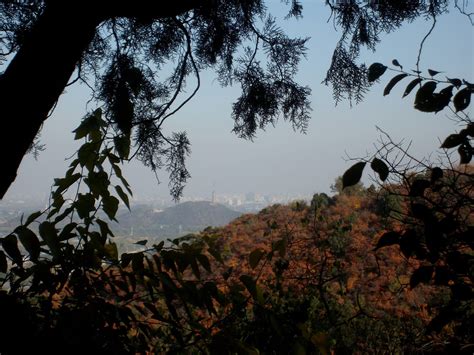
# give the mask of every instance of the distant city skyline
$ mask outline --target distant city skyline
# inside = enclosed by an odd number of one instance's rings
[[[335,108],[331,88],[321,84],[330,63],[331,57],[340,35],[328,19],[330,11],[322,2],[304,1],[304,19],[279,22],[291,36],[311,37],[308,45],[307,60],[301,63],[298,81],[312,88],[313,117],[306,135],[293,132],[290,124],[280,121],[276,127],[259,132],[254,142],[244,141],[232,134],[231,106],[241,90],[237,87],[221,89],[213,72],[202,72],[202,87],[195,99],[167,121],[166,131],[187,131],[192,144],[187,166],[192,176],[184,191],[183,200],[198,196],[212,196],[212,191],[218,194],[258,193],[262,195],[311,195],[317,192],[329,192],[330,186],[351,164],[346,157],[366,156],[379,136],[374,126],[378,125],[397,139],[413,140],[412,153],[417,156],[425,156],[439,148],[439,140],[457,128],[444,113],[436,115],[419,112],[413,109],[413,95],[401,100],[402,84],[396,87],[390,96],[383,97],[382,93],[390,75],[385,77],[367,93],[365,100],[351,109],[348,102],[342,102]],[[74,85],[61,97],[56,110],[43,128],[41,140],[47,147],[36,162],[31,155],[24,159],[17,179],[5,197],[5,201],[23,196],[31,196],[43,200],[47,199],[54,178],[64,175],[68,162],[64,159],[73,154],[79,143],[74,141],[72,132],[86,112],[95,108],[93,103],[86,104],[91,94],[85,85]],[[441,71],[446,75],[474,80],[474,34],[469,20],[452,9],[451,13],[439,17],[435,30],[425,43],[421,59],[421,69],[431,68]],[[382,38],[376,52],[364,51],[360,60],[367,63],[378,62],[389,64],[395,57],[407,68],[414,69],[420,42],[431,26],[431,22],[420,19]],[[137,162],[132,162],[123,168],[136,196],[169,199],[167,171],[159,171],[158,175],[162,183],[158,185],[152,172]],[[278,2],[269,2],[269,11],[282,19],[285,7]],[[363,181],[370,183],[365,175]]]

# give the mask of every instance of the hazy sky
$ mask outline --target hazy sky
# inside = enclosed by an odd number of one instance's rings
[[[192,178],[185,189],[184,196],[210,196],[213,189],[218,193],[307,194],[328,190],[331,184],[351,163],[344,160],[347,152],[353,157],[362,156],[371,149],[378,136],[375,126],[381,127],[395,138],[413,140],[412,152],[419,156],[428,154],[440,146],[438,141],[455,129],[445,113],[427,114],[413,110],[413,95],[402,100],[401,95],[408,81],[401,82],[389,96],[383,97],[382,92],[391,75],[386,75],[380,84],[374,86],[363,103],[350,108],[348,102],[342,102],[336,107],[332,98],[332,89],[321,84],[330,63],[331,56],[340,35],[328,20],[330,10],[323,5],[323,1],[302,1],[304,8],[304,19],[285,21],[284,27],[290,34],[309,38],[307,60],[302,62],[298,81],[312,88],[312,119],[306,135],[295,132],[282,120],[277,126],[260,132],[254,142],[242,140],[232,134],[231,104],[239,94],[239,87],[222,89],[211,72],[202,74],[203,86],[193,101],[167,122],[167,130],[187,131],[192,144],[192,155],[187,161]],[[63,160],[75,151],[72,131],[79,123],[86,110],[95,106],[85,107],[90,94],[84,85],[76,85],[61,97],[55,113],[46,122],[41,139],[47,148],[36,162],[31,155],[24,159],[17,179],[6,195],[6,200],[29,193],[44,199],[55,176],[63,176],[67,163]],[[440,17],[433,33],[426,42],[421,61],[421,68],[430,68],[445,72],[450,77],[459,77],[474,81],[474,31],[468,20],[453,9],[450,14]],[[376,53],[364,53],[361,60],[369,64],[376,61],[388,64],[395,58],[407,68],[414,68],[420,42],[432,23],[423,19],[404,26],[401,30],[383,37]],[[128,165],[124,170],[137,197],[168,196],[166,171],[158,173],[162,182],[159,186],[152,172],[135,162]],[[271,12],[282,16],[280,1],[268,1]]]

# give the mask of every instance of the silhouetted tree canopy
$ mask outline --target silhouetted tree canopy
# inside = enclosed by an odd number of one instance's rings
[[[0,131],[0,144],[2,173],[0,177],[0,196],[4,195],[16,176],[17,169],[24,155],[31,147],[43,123],[54,108],[64,88],[77,81],[83,81],[93,89],[93,96],[104,108],[108,123],[115,127],[116,141],[123,152],[123,159],[135,157],[154,170],[164,167],[171,173],[171,193],[177,199],[189,174],[184,164],[185,157],[189,152],[189,141],[183,132],[165,136],[162,130],[164,122],[192,98],[200,86],[199,73],[206,69],[213,68],[221,85],[240,84],[242,93],[233,105],[234,132],[241,137],[252,139],[258,129],[274,123],[281,117],[290,121],[295,129],[305,131],[310,115],[309,88],[294,81],[300,59],[304,55],[307,38],[289,38],[280,28],[262,0],[177,0],[172,2],[138,1],[120,3],[109,1],[93,2],[89,0],[73,6],[68,2],[51,0],[25,2],[4,0],[0,2],[0,59],[8,64],[0,79],[2,127]],[[325,1],[331,10],[334,23],[343,29],[342,36],[336,47],[325,83],[333,84],[335,100],[345,97],[359,101],[370,84],[366,77],[366,67],[356,63],[361,45],[374,50],[381,33],[395,30],[405,22],[421,16],[436,16],[446,10],[448,1]],[[298,0],[281,0],[288,5],[288,17],[300,17],[303,9]],[[188,97],[184,90],[187,84],[193,86]],[[135,148],[130,152],[130,142]]]

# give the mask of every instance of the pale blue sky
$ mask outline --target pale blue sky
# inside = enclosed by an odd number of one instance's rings
[[[213,188],[219,193],[243,193],[252,191],[264,194],[307,194],[329,190],[330,185],[351,163],[344,160],[347,151],[353,156],[362,156],[371,149],[378,136],[375,126],[379,126],[396,138],[413,140],[412,152],[419,156],[428,154],[439,146],[438,141],[455,129],[445,113],[435,115],[418,112],[413,109],[413,95],[402,100],[401,95],[406,82],[400,83],[389,96],[383,97],[383,88],[391,76],[386,76],[380,84],[375,85],[364,101],[351,109],[346,101],[335,107],[331,89],[321,84],[329,65],[333,50],[339,37],[331,22],[327,23],[329,9],[323,6],[323,1],[304,1],[304,18],[298,21],[292,20],[283,25],[291,35],[310,37],[307,60],[301,63],[299,82],[312,88],[312,119],[306,136],[292,131],[290,126],[282,121],[275,127],[259,133],[254,142],[242,140],[231,133],[233,122],[230,116],[231,105],[240,92],[238,87],[221,89],[213,73],[204,73],[202,88],[193,101],[167,122],[167,130],[186,130],[192,143],[192,154],[187,163],[192,177],[185,190],[185,196],[210,196]],[[86,111],[86,104],[89,94],[85,86],[76,85],[61,97],[58,107],[43,129],[42,140],[48,149],[36,161],[30,156],[25,158],[16,181],[7,194],[6,200],[24,194],[33,194],[44,199],[54,178],[62,175],[67,164],[63,159],[75,151],[72,131]],[[450,14],[440,17],[436,28],[426,43],[420,67],[446,71],[450,77],[459,77],[474,81],[474,31],[467,18],[452,10]],[[406,68],[414,68],[420,41],[429,29],[431,21],[418,20],[396,32],[383,37],[376,53],[364,53],[361,59],[369,64],[376,61],[388,64],[396,57]],[[168,196],[166,171],[158,173],[163,183],[157,186],[153,173],[137,163],[133,163],[124,169],[137,197]],[[280,1],[268,1],[271,10],[278,14]]]

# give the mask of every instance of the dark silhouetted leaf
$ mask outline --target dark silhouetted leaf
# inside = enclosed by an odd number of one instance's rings
[[[433,93],[436,88],[437,84],[435,81],[428,81],[422,85],[420,89],[417,91],[414,104],[415,109],[419,110],[423,112],[435,112],[437,109],[436,100],[435,102]]]
[[[118,154],[121,159],[127,159],[129,155],[130,151],[130,139],[129,137],[125,135],[120,135],[122,136],[118,136],[114,137],[114,140],[115,148]]]
[[[260,249],[256,249],[251,252],[249,256],[249,264],[252,269],[255,269],[261,259],[264,255],[264,252]]]
[[[207,256],[203,254],[198,254],[196,257],[199,262],[208,273],[211,273],[211,265],[209,260]]]
[[[436,285],[445,285],[445,286],[449,284],[449,282],[455,278],[455,275],[451,272],[447,266],[436,266],[435,271],[434,281]]]
[[[35,233],[28,228],[24,227],[21,227],[16,229],[20,241],[30,255],[31,260],[35,261],[38,259],[40,252],[40,242]]]
[[[111,220],[115,220],[115,216],[118,209],[119,204],[119,200],[113,196],[107,196],[102,199],[102,203],[103,209],[104,211]]]
[[[463,143],[464,139],[460,134],[451,134],[446,138],[441,146],[441,148],[443,148],[448,149],[453,148]]]
[[[407,86],[402,97],[404,97],[410,94],[410,93],[415,87],[417,85],[422,82],[422,80],[421,78],[417,78],[413,80],[407,85]]]
[[[41,211],[37,211],[33,213],[29,215],[29,216],[24,224],[24,226],[27,226],[35,220],[40,216],[42,215],[42,213]]]
[[[401,68],[402,70],[403,68],[403,66],[399,63],[397,59],[393,59],[392,62],[393,65]]]
[[[453,102],[455,109],[456,112],[465,110],[469,105],[470,104],[472,89],[466,87],[457,92],[453,99]]]
[[[462,81],[460,79],[456,78],[446,78],[449,82],[457,88],[458,88],[462,85]]]
[[[433,169],[432,167],[430,181],[432,184],[434,183],[443,177],[443,171],[442,169],[438,167],[434,167]]]
[[[128,196],[118,184],[117,186],[116,184],[115,189],[117,193],[121,199],[125,204],[130,211],[129,199]]]
[[[1,239],[1,243],[4,250],[7,254],[13,261],[15,263],[19,266],[21,267],[23,263],[22,256],[18,248],[18,244],[17,237],[12,234],[11,234]]]
[[[400,240],[401,237],[399,233],[394,231],[390,231],[383,234],[380,238],[375,249],[377,250],[378,249],[387,246],[396,245],[394,244],[399,244]]]
[[[59,240],[56,229],[53,223],[52,223],[48,221],[43,221],[39,226],[39,232],[41,237],[46,243],[50,249],[53,256],[58,256],[60,252],[60,245]]]
[[[433,77],[434,76],[440,73],[441,73],[441,72],[430,69],[428,69],[428,71],[429,75]]]
[[[390,80],[390,81],[385,88],[384,91],[383,95],[385,96],[388,95],[395,85],[404,78],[408,76],[408,74],[398,74]]]
[[[432,319],[428,325],[427,330],[429,332],[440,332],[444,326],[451,322],[456,316],[455,312],[449,307],[443,309]]]
[[[410,189],[410,196],[423,196],[425,189],[429,187],[431,185],[429,181],[424,179],[418,179],[412,182]]]
[[[458,152],[460,156],[460,164],[469,164],[472,158],[473,153],[473,149],[468,142],[465,143],[459,146],[458,151]]]
[[[373,63],[368,69],[368,80],[369,82],[373,82],[382,76],[385,72],[387,68],[386,66],[380,63]]]
[[[426,206],[422,204],[418,203],[414,203],[411,207],[411,210],[414,217],[419,219],[426,220],[430,220],[432,216],[431,209]]]
[[[8,268],[8,265],[6,256],[4,252],[0,250],[0,272],[2,273],[6,273]]]
[[[421,283],[429,283],[431,279],[433,274],[434,268],[433,266],[420,266],[419,268],[414,271],[410,279],[410,287],[413,288],[420,284]]]
[[[378,174],[380,179],[383,181],[385,181],[387,179],[389,172],[388,166],[381,160],[377,158],[374,158],[371,163],[371,168]]]
[[[77,199],[74,203],[76,210],[77,211],[80,218],[83,219],[89,216],[89,213],[95,210],[95,201],[94,197],[90,194],[79,194]]]
[[[141,240],[134,243],[135,244],[145,246],[148,242],[148,240],[144,239],[145,240]]]
[[[358,162],[349,168],[343,175],[342,179],[343,185],[343,189],[347,187],[352,186],[358,183],[360,180],[362,176],[363,170],[366,164],[365,162]]]
[[[450,287],[454,299],[463,301],[472,300],[474,297],[473,287],[464,283],[456,283]]]

